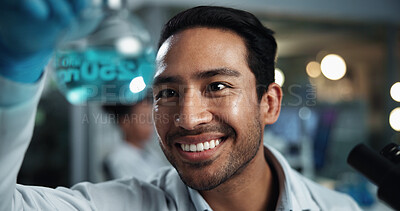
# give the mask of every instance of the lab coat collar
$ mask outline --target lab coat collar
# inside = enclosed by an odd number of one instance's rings
[[[308,189],[302,181],[299,181],[299,177],[295,176],[293,171],[290,166],[282,155],[276,150],[267,146],[264,146],[265,158],[272,166],[276,172],[278,177],[279,182],[279,186],[280,192],[276,210],[280,210],[284,211],[291,210],[320,210],[314,202],[310,193]],[[194,205],[197,211],[212,211],[211,207],[208,204],[198,191],[188,187],[187,186],[189,194]]]

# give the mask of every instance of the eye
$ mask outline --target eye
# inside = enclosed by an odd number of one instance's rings
[[[178,95],[179,94],[175,91],[171,89],[163,89],[165,90],[161,90],[156,96],[156,99],[165,98],[177,97]]]
[[[206,89],[208,93],[209,92],[214,92],[222,90],[226,88],[230,88],[231,87],[223,83],[219,82],[215,82],[210,84],[209,84]]]

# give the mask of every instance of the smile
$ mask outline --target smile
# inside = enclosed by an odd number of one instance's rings
[[[200,152],[212,149],[216,147],[220,144],[222,140],[220,139],[216,139],[214,140],[206,141],[202,143],[192,144],[180,144],[183,151],[188,152]]]

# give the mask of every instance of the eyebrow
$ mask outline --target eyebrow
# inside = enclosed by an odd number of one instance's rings
[[[158,76],[154,79],[153,86],[161,85],[160,84],[172,83],[176,83],[180,84],[184,81],[182,77],[178,76]]]
[[[195,74],[194,77],[196,79],[204,79],[212,77],[217,75],[228,76],[237,77],[241,76],[241,73],[238,71],[232,69],[226,68],[217,68],[219,69],[214,69],[200,72]]]
[[[197,80],[200,79],[205,79],[213,77],[217,75],[236,77],[238,77],[242,75],[239,71],[227,68],[220,68],[216,69],[213,69],[199,72],[195,74],[191,77]],[[183,83],[184,81],[183,77],[177,76],[158,76],[154,79],[153,86],[161,85],[159,84],[174,83]]]

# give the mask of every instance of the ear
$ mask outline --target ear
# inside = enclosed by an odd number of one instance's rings
[[[273,124],[278,118],[280,113],[282,96],[282,90],[279,85],[275,83],[271,83],[268,87],[268,89],[263,95],[260,104],[260,112],[261,118],[263,125]]]

